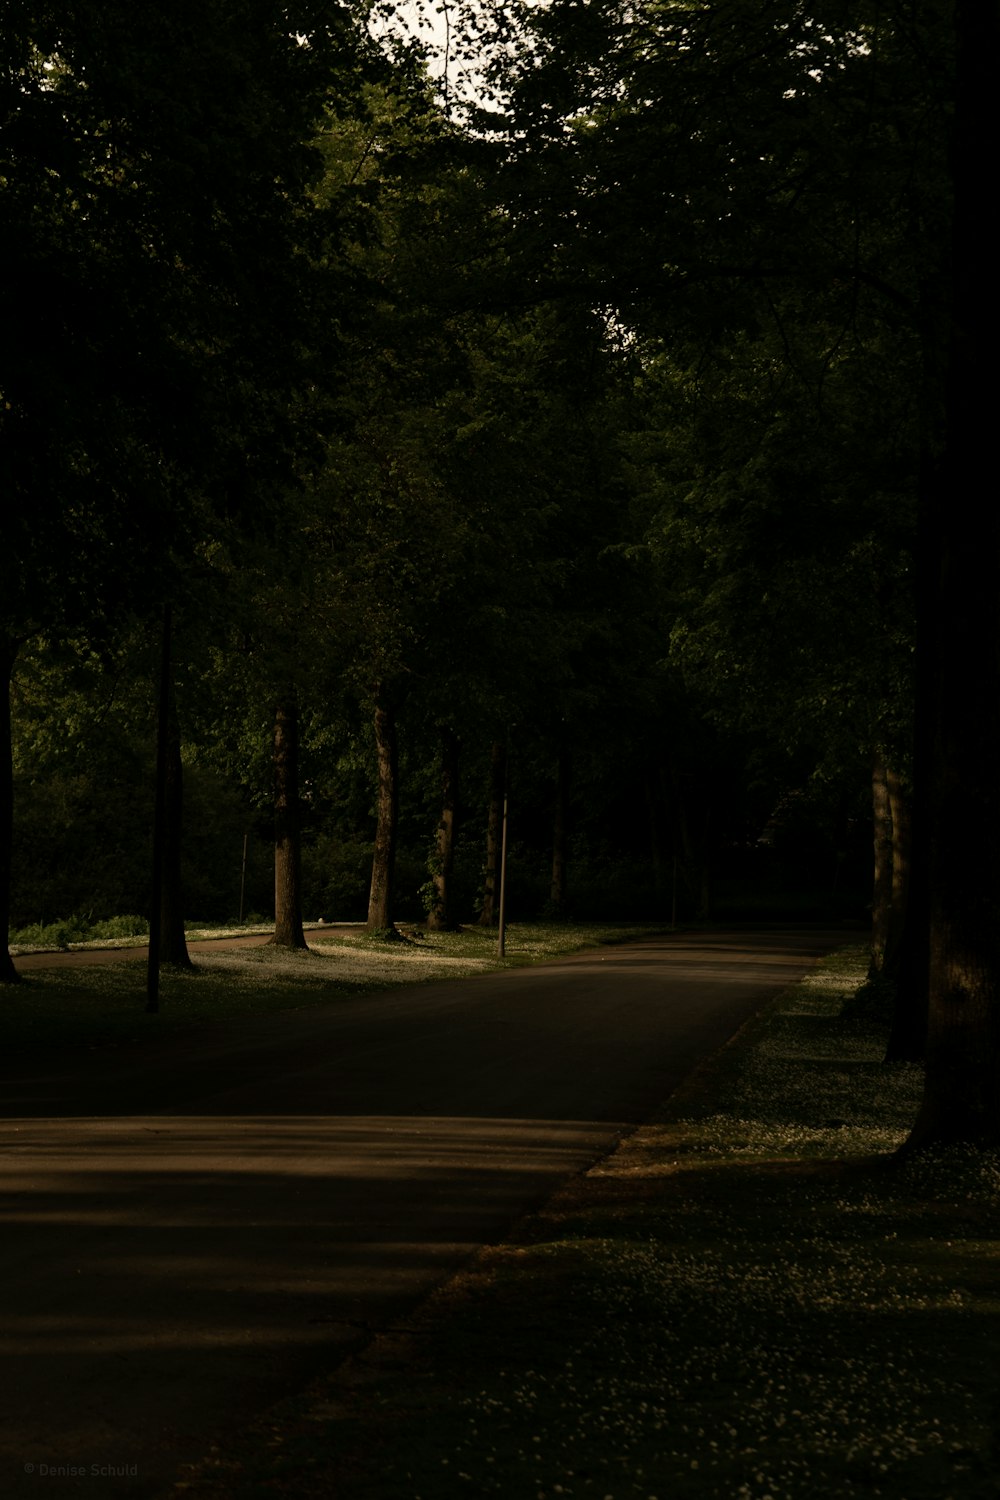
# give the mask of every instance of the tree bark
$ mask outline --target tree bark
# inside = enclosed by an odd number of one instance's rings
[[[451,727],[443,727],[442,733],[441,778],[441,814],[436,834],[432,869],[433,902],[427,918],[428,928],[435,930],[453,930],[456,926],[453,915],[451,897],[451,878],[454,860],[458,797],[459,750],[457,737]]]
[[[926,1039],[928,970],[927,961],[928,910],[926,900],[921,900],[922,884],[913,880],[913,865],[917,862],[913,845],[913,819],[910,804],[895,767],[884,762],[884,779],[891,839],[888,906],[884,929],[884,946],[881,965],[875,968],[875,944],[873,939],[873,964],[868,977],[878,973],[892,986],[892,1021],[885,1057],[886,1062],[923,1060]]]
[[[929,833],[933,751],[934,647],[932,628],[934,623],[938,560],[928,522],[932,509],[932,496],[938,483],[937,459],[926,445],[921,455],[920,490],[920,526],[916,558],[915,704],[913,738],[913,792],[907,820],[909,831],[908,893],[898,955],[895,960],[895,992],[892,1024],[885,1061],[922,1062],[925,1058],[929,1011],[930,903]],[[941,397],[940,380],[929,367],[925,370],[928,409],[936,410]],[[941,294],[936,292],[925,300],[934,302]]]
[[[4,923],[5,941],[3,955],[0,959],[0,983],[16,983],[20,978],[7,944],[10,922],[14,803],[13,780],[11,702],[11,681],[17,654],[17,645],[6,636],[0,639],[0,673],[3,677],[0,692],[0,917]]]
[[[906,930],[910,891],[912,835],[912,823],[909,802],[896,767],[886,764],[886,778],[892,839],[891,854],[892,874],[890,904],[890,915],[886,945],[885,968],[895,979],[898,975],[901,950]]]
[[[990,194],[985,190],[995,159],[997,130],[993,72],[1000,32],[1000,9],[995,1],[959,0],[953,8],[956,54],[952,157],[953,206],[948,368],[944,392],[945,440],[922,518],[925,548],[937,559],[935,586],[930,603],[930,673],[928,825],[930,974],[925,1093],[906,1149],[941,1143],[1000,1144],[1000,777],[1000,510],[983,489],[995,467],[995,366],[1000,327]]]
[[[275,931],[272,942],[279,947],[304,950],[307,946],[303,931],[301,885],[301,844],[298,765],[299,757],[298,712],[294,698],[286,698],[276,706],[273,734]]]
[[[378,782],[375,843],[366,930],[373,935],[393,931],[393,903],[398,817],[398,756],[395,712],[387,693],[381,685],[376,689],[374,719]]]
[[[168,602],[163,611],[158,695],[155,806],[153,838],[153,870],[147,967],[146,1010],[152,1014],[159,1010],[160,969],[163,964],[192,969],[184,932],[180,861],[182,837],[182,772],[180,734],[173,691],[171,659],[172,643],[172,609]]]
[[[921,836],[927,824],[919,797],[915,796],[912,809],[905,806],[901,817],[894,815],[894,838],[903,839],[908,852],[903,858],[905,863],[906,893],[898,939],[893,944],[891,963],[895,989],[892,1024],[885,1061],[922,1061],[925,1054],[928,1015],[929,947],[928,937],[930,918],[926,839]],[[918,789],[927,783],[920,765],[915,768],[915,781]]]
[[[170,670],[172,615],[171,605],[167,602],[163,608],[157,701],[154,812],[152,839],[152,870],[147,963],[146,1012],[158,1013],[161,954],[164,854],[166,811],[166,791],[170,706]]]
[[[482,907],[478,919],[478,925],[491,926],[496,925],[497,917],[498,883],[507,756],[505,741],[495,741],[492,746],[490,768],[486,853]]]
[[[893,857],[893,829],[886,763],[881,747],[875,749],[872,761],[872,799],[874,864],[871,938],[869,978],[882,973],[885,966],[891,928],[894,862]]]
[[[565,916],[567,897],[567,860],[569,753],[565,745],[560,745],[556,770],[556,785],[553,824],[553,851],[549,906],[551,913],[557,920]]]
[[[183,776],[180,727],[172,692],[168,719],[164,792],[165,796],[164,813],[163,871],[161,894],[161,937],[160,962],[178,968],[193,968],[186,942],[184,922],[182,879],[183,805]]]

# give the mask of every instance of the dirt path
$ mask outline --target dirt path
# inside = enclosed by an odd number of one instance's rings
[[[149,1497],[165,1493],[179,1463],[200,1457],[212,1441],[397,1317],[483,1243],[499,1240],[516,1217],[613,1147],[625,1128],[644,1120],[706,1051],[714,1049],[762,1002],[843,938],[821,931],[670,938],[591,952],[533,968],[385,992],[333,1007],[262,1019],[227,1035],[189,1036],[115,1055],[81,1054],[50,1074],[22,1071],[0,1088],[5,1233],[0,1253],[4,1371],[0,1445],[0,1493],[12,1497],[52,1494]]]

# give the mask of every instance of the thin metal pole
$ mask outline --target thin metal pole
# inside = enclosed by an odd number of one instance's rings
[[[240,894],[239,915],[239,924],[242,925],[244,920],[245,898],[245,889],[248,843],[248,834],[245,832],[243,843]]]
[[[171,607],[168,602],[164,607],[162,633],[157,730],[156,778],[153,837],[153,865],[147,972],[146,1012],[155,1013],[159,1008],[159,988],[162,918],[161,914],[166,812],[166,789],[170,693]]]

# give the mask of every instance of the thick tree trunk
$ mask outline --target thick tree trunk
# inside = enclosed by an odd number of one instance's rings
[[[560,746],[556,770],[556,785],[553,824],[553,851],[549,906],[551,914],[558,919],[565,916],[567,899],[567,857],[569,778],[569,753],[565,746]]]
[[[179,968],[193,968],[186,942],[184,922],[181,861],[183,829],[183,777],[180,728],[175,705],[171,700],[168,722],[164,792],[165,808],[161,902],[161,939],[160,962]]]
[[[924,1054],[927,1019],[927,903],[913,893],[913,822],[910,805],[897,772],[891,764],[884,763],[884,797],[878,786],[880,766],[877,756],[873,782],[873,805],[877,824],[880,810],[884,819],[887,801],[891,846],[888,852],[889,871],[887,908],[884,922],[882,962],[875,965],[877,924],[873,923],[873,962],[868,977],[878,974],[891,985],[893,999],[892,1020],[885,1061],[920,1061]]]
[[[163,611],[157,703],[154,815],[152,845],[152,868],[146,996],[146,1011],[155,1014],[159,1008],[162,921],[167,765],[169,749],[169,728],[171,689],[171,639],[172,617],[171,605],[166,603]]]
[[[457,924],[454,920],[451,901],[451,878],[454,860],[458,797],[459,750],[457,737],[451,728],[445,727],[442,732],[441,785],[441,813],[436,835],[432,863],[433,904],[428,914],[428,927],[434,930],[453,930]]]
[[[275,931],[272,943],[281,947],[303,950],[307,947],[302,924],[300,815],[298,762],[299,754],[297,703],[289,697],[276,706],[273,735]]]
[[[905,851],[894,865],[894,879],[898,868],[900,878],[905,878],[906,889],[898,940],[894,937],[890,961],[895,990],[892,1025],[886,1053],[886,1062],[922,1061],[925,1054],[928,1012],[929,958],[929,897],[926,840],[920,836],[927,824],[917,797],[911,810],[904,802],[898,813],[894,802],[894,842],[901,842]],[[917,787],[926,785],[927,778],[919,764],[914,770]]]
[[[490,926],[496,925],[504,794],[507,757],[505,741],[494,741],[491,752],[487,829],[486,858],[483,874],[484,882],[482,906],[477,925]]]
[[[367,923],[367,932],[374,934],[393,931],[393,901],[398,815],[398,758],[395,713],[387,695],[381,687],[376,692],[374,721],[378,776],[375,847],[374,851]]]
[[[930,994],[924,1099],[907,1147],[911,1149],[937,1143],[1000,1144],[1000,754],[1000,511],[984,489],[995,468],[995,363],[1000,334],[991,195],[985,189],[995,162],[997,127],[993,73],[1000,34],[1000,9],[995,1],[959,0],[953,10],[956,29],[955,119],[952,146],[954,202],[951,254],[950,360],[945,391],[946,429],[944,449],[924,517],[924,544],[939,559],[931,618],[930,781],[927,800],[930,907]]]
[[[152,894],[147,969],[146,1010],[154,1014],[159,1008],[160,967],[165,963],[182,968],[191,968],[184,931],[180,863],[182,832],[182,771],[179,728],[173,694],[171,658],[172,612],[169,603],[164,606],[161,645],[157,716],[157,737]]]
[[[4,923],[5,942],[0,964],[0,983],[14,983],[20,979],[7,945],[10,922],[14,800],[13,785],[11,700],[11,680],[18,647],[8,637],[0,638],[0,745],[0,918]]]
[[[893,830],[886,762],[881,747],[874,751],[872,766],[872,799],[874,867],[872,911],[872,923],[869,978],[882,973],[885,966],[892,916],[893,874]]]
[[[912,831],[910,806],[897,769],[890,764],[886,766],[886,779],[892,835],[892,874],[889,922],[886,947],[885,968],[895,979],[898,975],[902,945],[906,929],[910,892]]]
[[[1000,620],[995,618],[997,577],[986,573],[974,548],[956,544],[953,537],[943,556],[942,608],[948,617],[941,618],[929,857],[930,895],[929,1006],[924,1099],[910,1144],[958,1141],[1000,1145],[1000,814],[997,783],[1000,749],[1000,675],[982,657],[996,654]]]
[[[913,740],[913,792],[906,820],[909,833],[908,892],[898,954],[895,958],[895,992],[892,1025],[886,1053],[886,1062],[922,1062],[925,1056],[928,1023],[930,942],[929,803],[932,775],[934,674],[932,629],[937,589],[937,560],[927,522],[937,481],[937,462],[928,449],[922,456],[920,483],[921,532],[918,539],[916,585],[915,710]],[[932,393],[928,404],[935,410],[940,397],[940,383],[928,378]]]

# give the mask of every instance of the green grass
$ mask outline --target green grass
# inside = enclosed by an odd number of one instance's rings
[[[145,1014],[146,961],[110,957],[106,964],[27,969],[17,985],[0,986],[0,1043],[7,1049],[102,1046],[170,1032],[238,1021],[246,1017],[346,1001],[376,989],[529,964],[594,945],[641,936],[650,928],[557,924],[517,925],[508,929],[505,960],[496,959],[496,932],[475,928],[387,943],[366,938],[362,932],[324,934],[309,952],[289,952],[263,946],[208,952],[191,943],[194,971],[162,970],[159,1014]]]
[[[191,1476],[186,1494],[220,1500],[282,1495],[304,1500],[449,1500],[462,1495],[538,1500],[585,1496],[605,1500],[822,1500],[986,1500],[1000,1495],[1000,1154],[944,1150],[896,1164],[891,1153],[905,1138],[920,1092],[919,1068],[882,1065],[883,1034],[871,1023],[841,1011],[864,977],[864,954],[839,955],[778,1000],[610,1159],[568,1186],[507,1245],[488,1250],[398,1331],[385,1333],[324,1381],[270,1413],[240,1444]]]

